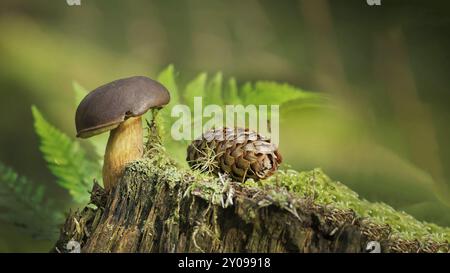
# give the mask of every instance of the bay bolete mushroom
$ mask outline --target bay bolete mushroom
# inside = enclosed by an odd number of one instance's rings
[[[104,157],[103,176],[103,182],[106,190],[110,190],[115,187],[124,170],[126,164],[142,157],[143,153],[143,132],[141,116],[147,112],[150,108],[160,108],[169,103],[170,99],[170,94],[164,86],[154,80],[141,76],[136,76],[117,80],[99,87],[88,94],[80,103],[77,109],[75,119],[76,123],[77,137],[86,138],[109,131],[110,133]]]

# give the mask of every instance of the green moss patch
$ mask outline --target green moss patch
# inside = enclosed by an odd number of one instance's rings
[[[277,174],[265,180],[257,182],[252,181],[248,181],[243,185],[246,187],[264,189],[284,188],[297,197],[311,200],[318,205],[326,206],[331,209],[335,209],[345,211],[351,210],[355,212],[357,216],[364,218],[377,225],[388,225],[392,231],[390,235],[406,240],[432,240],[438,242],[447,243],[450,239],[450,228],[446,227],[441,227],[435,224],[420,221],[405,212],[396,210],[387,204],[378,202],[371,202],[359,197],[357,193],[353,191],[343,184],[337,181],[333,181],[320,169],[316,169],[311,171],[299,172],[292,170],[279,171]]]
[[[174,163],[166,154],[162,146],[158,146],[152,151],[148,152],[145,161],[151,172],[170,181],[171,188],[181,182],[184,195],[194,195],[207,200],[212,204],[224,207],[233,205],[234,197],[238,194],[247,194],[247,198],[255,198],[255,202],[261,207],[271,204],[275,204],[297,216],[297,210],[309,210],[320,212],[332,226],[338,227],[344,224],[355,224],[360,226],[363,233],[371,240],[384,240],[392,251],[408,252],[412,249],[419,249],[426,252],[449,252],[450,228],[420,221],[405,212],[399,211],[384,203],[367,201],[343,184],[332,180],[320,169],[309,171],[300,172],[293,170],[280,170],[270,178],[260,181],[247,180],[244,184],[232,182],[226,177],[220,177],[181,168]]]

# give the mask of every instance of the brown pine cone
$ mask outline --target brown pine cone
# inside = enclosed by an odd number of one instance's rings
[[[256,180],[264,179],[272,175],[277,169],[282,160],[281,156],[276,145],[272,144],[269,139],[264,137],[249,129],[237,128],[221,128],[219,129],[212,129],[206,132],[198,139],[193,141],[187,150],[187,159],[188,163],[192,169],[197,169],[203,172],[213,173],[217,175],[220,173],[229,175],[230,177],[239,182],[243,182],[249,178]]]

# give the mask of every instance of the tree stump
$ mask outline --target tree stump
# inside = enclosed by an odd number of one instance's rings
[[[70,241],[78,242],[82,252],[160,252],[169,253],[192,252],[357,252],[367,252],[366,248],[369,241],[376,239],[381,247],[382,252],[401,252],[436,251],[411,242],[400,242],[389,239],[389,232],[378,232],[374,238],[370,223],[356,216],[353,212],[334,214],[333,209],[317,205],[310,200],[297,198],[281,188],[270,191],[250,188],[242,184],[189,171],[183,171],[170,161],[149,157],[129,165],[117,186],[108,196],[98,184],[94,185],[91,196],[91,204],[80,211],[71,212],[62,228],[60,237],[53,250],[59,252],[70,252],[67,246]]]

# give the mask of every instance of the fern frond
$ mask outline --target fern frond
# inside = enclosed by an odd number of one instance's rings
[[[3,213],[0,213],[0,220],[11,224],[17,227],[36,238],[54,240],[58,235],[58,225],[63,222],[63,215],[50,201],[44,199],[45,190],[43,186],[35,186],[30,180],[23,176],[19,176],[15,171],[0,162],[0,209]]]
[[[192,109],[193,109],[194,103],[194,97],[202,97],[204,98],[206,93],[205,89],[207,80],[207,75],[206,73],[202,73],[197,76],[197,77],[187,84],[185,89],[183,93],[184,95],[185,103]]]
[[[35,130],[40,139],[40,148],[51,172],[57,177],[58,184],[69,191],[75,202],[82,204],[88,202],[89,196],[88,192],[91,188],[93,179],[98,179],[100,176],[100,166],[95,162],[90,161],[86,156],[85,152],[80,146],[78,142],[72,140],[65,134],[57,129],[49,123],[35,106],[32,106],[32,112],[34,119]]]
[[[177,74],[175,70],[173,65],[170,65],[162,71],[157,77],[157,81],[164,85],[168,89],[170,93],[171,98],[169,104],[160,110],[159,111],[156,117],[156,122],[159,133],[162,138],[162,142],[167,151],[182,164],[186,164],[184,160],[179,160],[185,157],[185,148],[189,144],[184,141],[173,141],[171,134],[171,127],[176,119],[171,116],[171,112],[173,107],[179,104],[181,99],[178,85],[176,80]],[[152,111],[149,111],[146,116],[149,121],[151,118]]]
[[[205,89],[204,98],[204,103],[205,105],[212,104],[223,105],[224,103],[222,96],[222,83],[223,77],[221,72],[218,72],[208,83]]]
[[[235,78],[230,78],[228,81],[227,86],[226,86],[223,94],[224,100],[224,104],[228,104],[229,105],[233,104],[237,105],[238,104],[242,104],[241,98],[239,97],[238,90],[237,82],[236,82]]]
[[[216,73],[211,79],[206,73],[200,73],[192,80],[187,83],[184,88],[180,88],[176,81],[173,65],[169,65],[158,77],[158,81],[165,85],[170,92],[172,97],[170,104],[161,110],[157,117],[158,123],[163,125],[163,142],[174,158],[181,163],[185,163],[185,143],[178,141],[173,141],[170,135],[170,129],[175,120],[169,115],[173,106],[181,102],[186,104],[190,108],[193,114],[194,97],[203,97],[203,106],[214,104],[223,107],[226,105],[247,105],[251,104],[258,105],[284,105],[281,108],[281,113],[286,110],[309,106],[319,107],[328,103],[324,95],[314,92],[309,92],[284,83],[271,82],[267,81],[248,82],[238,86],[236,79],[232,77],[227,79],[223,77],[221,72]],[[191,119],[191,125],[195,125],[195,120]],[[194,128],[194,138],[197,131]],[[272,118],[269,112],[268,119]]]
[[[203,97],[203,101],[204,105],[215,104],[222,106],[228,104],[240,104],[247,105],[251,104],[258,105],[272,105],[274,104],[281,105],[287,102],[295,101],[299,103],[314,101],[318,103],[324,103],[325,96],[319,93],[306,91],[288,84],[266,81],[246,82],[239,88],[234,78],[229,78],[228,81],[224,81],[222,73],[218,72],[210,81],[206,73],[201,73],[186,85],[182,93],[186,103],[192,110],[193,104],[193,98],[199,96]]]
[[[157,80],[162,84],[169,90],[170,94],[170,100],[169,104],[164,107],[164,108],[160,110],[157,116],[157,121],[159,133],[162,138],[164,144],[170,137],[170,127],[173,121],[171,115],[172,107],[179,104],[179,100],[178,87],[176,81],[175,71],[173,65],[170,65],[165,69],[158,75]],[[150,119],[149,115],[151,115],[151,111],[149,111],[146,116],[147,119]]]
[[[298,100],[303,99],[308,100],[312,98],[318,98],[324,95],[313,92],[308,92],[285,83],[281,83],[266,81],[258,81],[254,84],[248,83],[243,87],[241,96],[244,104],[253,104],[257,105],[266,104],[276,104],[280,105],[286,102],[294,100]]]

